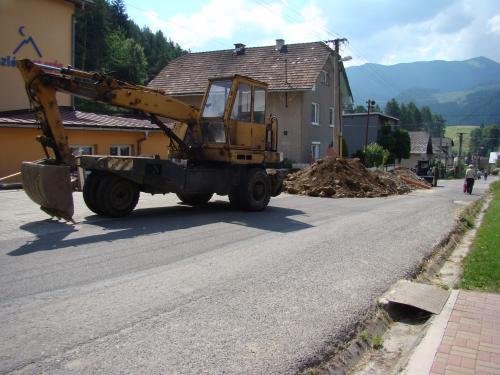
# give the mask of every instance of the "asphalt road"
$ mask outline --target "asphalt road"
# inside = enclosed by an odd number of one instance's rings
[[[408,275],[451,228],[457,209],[478,198],[487,185],[482,179],[471,196],[461,193],[461,181],[443,182],[440,187],[403,196],[367,199],[326,199],[283,195],[272,200],[267,210],[261,213],[233,212],[223,198],[214,198],[206,208],[201,209],[180,205],[173,196],[142,196],[137,210],[125,219],[107,219],[94,216],[84,206],[80,195],[76,194],[77,225],[49,221],[21,191],[0,191],[0,373],[175,373],[190,374],[254,373],[292,373],[322,356],[331,343],[341,338],[366,314],[376,297],[395,281]]]

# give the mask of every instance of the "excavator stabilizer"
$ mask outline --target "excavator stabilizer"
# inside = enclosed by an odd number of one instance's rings
[[[21,174],[24,189],[26,193],[33,201],[39,205],[42,210],[51,216],[64,219],[69,221],[73,221],[72,217],[74,213],[74,206],[72,194],[72,187],[70,173],[70,167],[65,165],[54,165],[39,163],[27,162],[23,162],[21,168]]]

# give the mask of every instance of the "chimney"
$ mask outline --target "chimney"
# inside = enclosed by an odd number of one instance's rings
[[[280,52],[281,53],[286,53],[287,51],[287,45],[286,47],[284,39],[276,39],[276,51]]]
[[[245,52],[245,44],[239,43],[235,43],[234,46],[235,46],[234,51],[235,54],[238,55],[243,55]]]

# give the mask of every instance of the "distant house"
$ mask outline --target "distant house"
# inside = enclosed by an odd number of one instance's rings
[[[333,51],[324,42],[316,42],[286,45],[282,39],[278,39],[273,46],[247,48],[244,44],[236,44],[234,49],[222,50],[187,54],[172,61],[150,82],[148,86],[159,88],[171,95],[191,105],[200,106],[209,78],[241,74],[268,83],[269,94],[266,113],[275,115],[279,120],[278,150],[284,153],[284,157],[296,163],[305,163],[325,155],[333,139],[337,139],[338,127],[334,127],[333,118],[334,95],[333,74]],[[344,107],[352,102],[352,95],[343,65],[340,62],[341,74],[341,95]],[[337,140],[333,144],[337,149]]]
[[[367,140],[367,144],[377,142],[380,138],[382,126],[387,125],[391,126],[392,130],[399,124],[399,119],[378,112],[374,112],[369,115],[366,113],[355,113],[343,115],[343,134],[347,147],[349,155],[351,155],[360,150],[364,149],[366,138]]]
[[[409,133],[411,144],[410,157],[407,159],[402,159],[401,165],[405,167],[412,168],[416,167],[418,161],[423,160],[431,160],[434,156],[432,139],[429,133],[422,131],[413,131]]]

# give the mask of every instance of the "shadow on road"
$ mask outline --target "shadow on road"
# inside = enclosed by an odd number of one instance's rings
[[[124,239],[147,235],[191,228],[216,223],[225,223],[273,232],[287,233],[312,227],[311,225],[294,219],[289,216],[304,215],[303,211],[293,209],[271,206],[262,212],[246,212],[233,210],[227,202],[216,201],[208,203],[205,207],[193,207],[181,204],[174,206],[156,208],[138,209],[134,211],[127,217],[114,219],[100,217],[96,215],[86,217],[81,225],[97,227],[102,229],[102,233],[73,238],[66,238],[71,234],[80,232],[74,225],[51,221],[39,221],[21,225],[21,229],[35,234],[37,238],[8,253],[11,256],[19,256],[41,251],[45,251]]]

